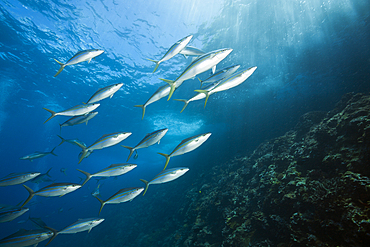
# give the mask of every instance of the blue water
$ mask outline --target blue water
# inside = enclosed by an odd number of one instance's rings
[[[100,182],[100,198],[106,199],[122,188],[143,186],[140,178],[149,180],[163,169],[165,159],[156,152],[170,153],[181,140],[197,134],[212,132],[210,139],[193,152],[171,159],[169,167],[187,166],[191,170],[178,180],[162,185],[151,185],[145,197],[139,196],[129,203],[105,206],[100,216],[107,219],[89,234],[59,235],[50,246],[131,246],[143,246],[142,237],[156,229],[165,228],[166,222],[176,219],[176,215],[194,181],[216,164],[221,164],[237,156],[249,155],[261,142],[283,134],[294,126],[301,115],[309,111],[331,110],[344,94],[350,92],[370,92],[370,2],[366,0],[277,1],[273,0],[228,1],[224,0],[148,1],[62,1],[58,0],[40,1],[11,1],[1,0],[0,5],[0,178],[12,172],[45,171],[52,167],[50,174],[56,182],[80,182],[80,177],[84,177],[76,168],[93,173],[112,164],[125,162],[129,152],[119,145],[96,151],[78,165],[79,148],[69,144],[60,145],[55,151],[58,156],[51,155],[30,162],[18,158],[36,151],[49,151],[59,143],[59,124],[69,118],[58,116],[43,125],[50,114],[43,107],[59,111],[86,102],[97,89],[116,83],[124,83],[123,87],[110,99],[105,99],[97,110],[99,114],[87,124],[62,128],[62,137],[69,139],[78,139],[89,145],[103,135],[115,132],[133,132],[121,145],[135,146],[147,133],[163,128],[169,128],[168,132],[158,145],[138,150],[138,158],[129,161],[138,165],[136,169],[115,179],[111,178],[97,182],[93,179],[80,189],[62,197],[47,198],[35,196],[29,203],[29,212],[11,222],[0,224],[0,239],[22,228],[31,229],[36,227],[29,221],[24,222],[29,216],[42,218],[46,224],[59,230],[81,218],[97,217],[100,204],[91,194]],[[240,86],[211,96],[205,109],[203,100],[189,103],[184,112],[180,113],[184,103],[163,99],[148,106],[143,121],[141,109],[132,106],[145,103],[158,87],[165,84],[158,78],[175,79],[192,60],[179,55],[161,64],[156,72],[152,74],[155,64],[146,59],[160,59],[171,45],[189,34],[195,35],[189,44],[207,52],[222,48],[232,48],[233,52],[216,67],[219,69],[236,64],[242,65],[239,70],[254,66],[258,67],[254,74]],[[53,59],[65,62],[77,52],[86,49],[104,49],[104,53],[91,61],[67,67],[54,79],[59,66]],[[22,185],[0,188],[0,204],[15,205],[24,201],[29,195]],[[173,98],[187,99],[193,96],[193,90],[200,88],[197,78],[187,81],[175,92]],[[149,246],[161,246],[165,239],[153,239]],[[34,184],[26,182],[35,191],[49,183]],[[212,74],[208,71],[197,77],[204,79]],[[66,169],[67,177],[60,171],[62,167]]]

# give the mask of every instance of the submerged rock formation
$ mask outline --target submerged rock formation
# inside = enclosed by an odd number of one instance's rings
[[[236,158],[227,164],[217,165],[204,177],[187,194],[188,200],[180,210],[183,221],[173,235],[169,237],[166,242],[171,242],[171,246],[347,246],[369,246],[370,238],[370,96],[359,94],[346,94],[333,110],[327,113],[319,112],[311,112],[302,116],[295,129],[282,136],[261,144],[250,157]]]

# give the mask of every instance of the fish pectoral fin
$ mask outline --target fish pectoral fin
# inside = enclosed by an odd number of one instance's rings
[[[88,63],[90,63],[92,59],[91,57],[88,61]]]

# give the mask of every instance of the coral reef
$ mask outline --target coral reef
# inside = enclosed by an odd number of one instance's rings
[[[370,145],[370,96],[362,94],[346,94],[333,110],[327,113],[321,112],[310,112],[302,116],[295,128],[284,135],[261,144],[249,157],[236,158],[226,164],[216,164],[210,172],[199,180],[186,194],[188,201],[184,203],[179,212],[183,220],[172,235],[167,238],[168,246],[348,246],[369,246],[370,240]]]

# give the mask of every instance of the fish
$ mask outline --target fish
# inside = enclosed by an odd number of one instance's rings
[[[91,104],[102,100],[109,97],[112,98],[115,92],[116,93],[123,85],[123,83],[119,83],[111,85],[102,88],[95,92],[86,103],[89,104]]]
[[[81,186],[80,184],[68,183],[53,183],[39,190],[34,192],[32,189],[25,185],[23,185],[27,190],[29,192],[29,196],[26,200],[22,205],[21,208],[27,204],[32,198],[35,195],[46,197],[49,197],[62,196],[69,193],[74,191],[80,188]]]
[[[100,196],[100,189],[99,189],[101,184],[98,184],[97,188],[92,192],[94,193],[90,193],[94,196]]]
[[[169,49],[162,58],[158,61],[150,59],[147,60],[157,63],[152,73],[154,73],[157,69],[160,63],[164,62],[164,61],[168,60],[176,55],[184,49],[190,41],[192,39],[193,35],[189,35],[181,39],[171,46]]]
[[[122,145],[121,146],[130,150],[130,153],[126,162],[128,161],[135,150],[142,148],[146,148],[157,143],[159,144],[160,141],[167,132],[168,130],[168,128],[164,128],[147,134],[135,147],[131,147]]]
[[[61,139],[61,143],[57,146],[59,146],[65,142],[69,143],[73,145],[75,145],[79,147],[84,146],[86,147],[86,144],[83,142],[77,139],[65,139],[59,135],[56,135]]]
[[[200,56],[205,54],[206,52],[203,51],[195,47],[190,46],[186,46],[186,47],[182,49],[179,53],[180,54],[182,54],[186,59],[187,57],[188,56]]]
[[[68,169],[64,168],[61,168],[60,171],[61,172],[65,175],[67,176],[66,171]]]
[[[16,208],[18,207],[10,209],[4,211],[0,211],[0,223],[8,222],[13,220],[19,217],[25,213],[30,209],[28,208]]]
[[[42,228],[46,228],[47,225],[40,219],[42,218],[29,217],[30,222],[31,221],[39,227]]]
[[[197,148],[201,145],[210,137],[211,133],[204,133],[206,134],[196,135],[183,140],[170,154],[158,153],[166,158],[166,162],[163,170],[165,170],[169,162],[170,158],[176,156],[184,154],[189,152],[192,151]]]
[[[44,123],[44,124],[54,117],[59,115],[62,116],[77,116],[84,115],[95,110],[96,108],[100,106],[100,104],[99,103],[95,103],[93,104],[88,104],[78,105],[73,107],[59,112],[55,112],[49,109],[45,108],[42,109],[44,109],[48,111],[48,112],[52,114]]]
[[[51,230],[54,234],[52,237],[45,246],[49,244],[57,235],[62,234],[73,234],[84,231],[88,231],[89,234],[93,227],[95,227],[104,221],[104,219],[102,218],[88,218],[84,219],[80,219],[72,224],[68,226],[60,231],[56,231],[56,230],[49,227],[45,227]]]
[[[22,184],[22,183],[26,182],[35,178],[41,174],[40,172],[28,172],[24,173],[11,173],[4,177],[0,179],[0,186],[6,186]]]
[[[138,166],[135,164],[121,163],[123,164],[113,164],[108,167],[101,170],[93,174],[77,169],[79,171],[85,175],[86,177],[85,181],[83,182],[82,186],[88,182],[92,177],[104,177],[119,176],[124,174],[132,170]]]
[[[171,88],[170,91],[169,96],[167,100],[169,100],[176,88],[177,88],[186,80],[193,78],[197,75],[206,71],[210,69],[214,72],[216,68],[216,65],[229,55],[233,49],[227,49],[222,49],[210,52],[203,55],[198,58],[191,63],[181,74],[177,79],[173,81],[161,78],[158,78],[168,83]]]
[[[159,87],[153,95],[147,100],[145,104],[141,105],[136,105],[133,107],[138,107],[142,108],[143,112],[142,113],[142,120],[143,120],[145,113],[146,107],[151,104],[169,95],[171,87],[168,85],[164,85],[160,87]]]
[[[172,181],[178,178],[186,173],[189,169],[190,168],[184,167],[180,167],[178,168],[174,168],[162,171],[151,180],[149,182],[143,179],[140,179],[141,181],[145,183],[145,189],[143,195],[144,196],[150,184],[160,184]]]
[[[29,230],[21,229],[15,233],[8,236],[0,240],[0,246],[3,247],[21,247],[33,245],[35,247],[41,242],[53,236],[54,233],[50,230],[44,229]]]
[[[188,100],[182,99],[173,99],[176,101],[184,102],[184,105],[180,113],[182,113],[190,102],[202,99],[206,97],[207,96],[203,93],[197,93],[197,94]],[[205,88],[203,89],[206,90],[210,90],[215,87],[218,83],[219,82],[214,82],[214,83],[209,85]]]
[[[201,90],[194,90],[197,92],[205,94],[206,97],[204,107],[205,107],[208,100],[209,96],[217,92],[224,91],[237,86],[244,82],[245,80],[249,78],[257,68],[258,67],[254,66],[240,72],[222,80],[213,88],[210,90],[205,90],[199,89]]]
[[[239,65],[234,65],[226,68],[224,68],[216,72],[205,80],[203,82],[202,80],[198,78],[201,83],[201,87],[200,85],[201,88],[203,84],[207,83],[211,83],[216,82],[220,80],[228,77],[235,73],[235,71],[241,66]]]
[[[88,121],[95,117],[98,113],[99,112],[90,112],[83,115],[75,116],[69,119],[63,123],[58,125],[60,125],[60,134],[61,132],[61,128],[67,126],[72,126],[84,123],[88,124]]]
[[[54,149],[55,150],[57,146],[55,147],[49,152],[38,152],[38,151],[28,155],[26,155],[20,158],[22,160],[28,160],[33,161],[35,159],[45,157],[47,155],[51,154],[55,156],[58,156],[54,153]]]
[[[51,168],[45,173],[41,174],[30,181],[31,182],[38,184],[42,182],[52,182],[52,180],[47,178],[47,177],[51,178],[51,175],[50,177],[49,173],[52,168]]]
[[[112,196],[106,200],[104,201],[95,195],[93,195],[101,204],[101,205],[99,212],[99,216],[105,204],[115,204],[131,201],[141,193],[144,189],[143,187],[133,187],[131,188],[125,188],[120,190]]]
[[[82,149],[82,153],[79,159],[79,163],[90,153],[94,151],[94,150],[101,149],[115,145],[119,143],[124,140],[132,134],[131,132],[118,132],[116,133],[108,134],[104,135],[88,147],[84,146],[80,146]]]
[[[78,52],[71,58],[65,63],[59,62],[58,60],[54,59],[61,67],[60,68],[54,76],[55,77],[61,73],[63,69],[67,66],[72,65],[86,61],[88,61],[89,64],[91,60],[91,59],[96,57],[100,55],[104,52],[104,50],[96,49],[90,49],[86,50],[83,50]]]

